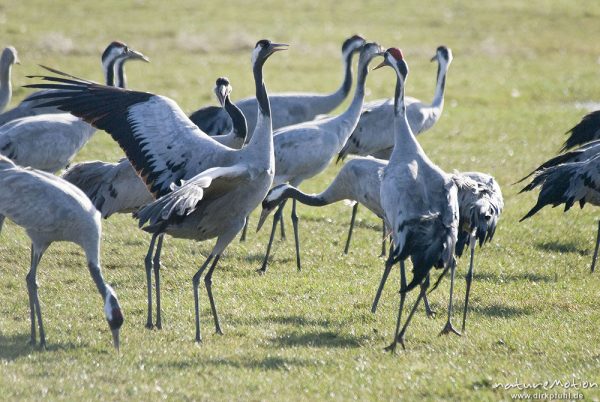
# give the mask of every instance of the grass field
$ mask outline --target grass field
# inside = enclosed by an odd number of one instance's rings
[[[446,170],[474,170],[492,173],[502,186],[506,207],[493,243],[478,251],[467,333],[462,337],[437,337],[443,324],[448,292],[447,280],[430,297],[439,318],[428,320],[420,310],[407,335],[407,350],[390,356],[381,349],[391,341],[397,308],[397,270],[393,272],[376,316],[369,309],[384,265],[379,255],[379,221],[362,208],[350,255],[342,253],[351,208],[343,204],[318,209],[299,208],[304,271],[297,273],[293,257],[293,241],[276,242],[269,273],[262,277],[255,273],[265,252],[268,231],[250,232],[248,243],[232,242],[214,275],[214,288],[225,335],[216,337],[205,293],[201,293],[204,344],[194,344],[192,276],[213,245],[167,238],[163,254],[163,331],[145,329],[145,279],[143,260],[149,239],[130,216],[116,216],[104,222],[102,261],[105,276],[117,291],[125,314],[120,355],[115,354],[97,293],[89,276],[82,251],[71,244],[54,244],[42,260],[38,277],[49,350],[43,352],[29,346],[29,317],[25,279],[29,262],[29,245],[23,230],[9,222],[0,236],[0,400],[71,399],[153,400],[165,398],[199,400],[508,400],[520,391],[493,387],[498,383],[537,383],[554,380],[600,382],[600,273],[588,273],[598,221],[592,207],[567,213],[550,209],[523,223],[517,221],[533,205],[536,194],[517,195],[519,187],[511,184],[557,152],[567,131],[587,112],[576,105],[599,100],[600,43],[597,39],[600,3],[568,0],[423,2],[414,0],[353,2],[281,1],[100,1],[96,2],[5,0],[0,4],[0,46],[11,44],[18,48],[22,64],[13,70],[14,106],[29,92],[20,86],[32,82],[24,76],[41,72],[38,63],[101,81],[99,54],[111,40],[121,40],[152,58],[151,64],[129,63],[129,87],[171,96],[188,112],[208,103],[216,104],[211,92],[216,76],[229,76],[235,100],[253,93],[249,57],[255,42],[264,37],[291,44],[290,51],[273,56],[264,70],[269,91],[331,91],[341,82],[340,45],[344,38],[357,32],[386,46],[401,46],[411,70],[406,94],[425,100],[432,99],[436,68],[428,62],[438,44],[450,46],[455,56],[447,81],[446,109],[437,126],[419,138],[430,158]],[[107,134],[97,133],[76,159],[116,161],[123,153]],[[392,96],[395,77],[389,68],[368,75],[369,100]],[[340,166],[334,166],[301,187],[306,191],[318,191],[328,184]],[[455,308],[461,310],[467,261],[459,261]],[[600,389],[557,388],[544,392],[582,394],[589,400],[599,400]],[[251,229],[255,228],[258,214],[252,215]]]

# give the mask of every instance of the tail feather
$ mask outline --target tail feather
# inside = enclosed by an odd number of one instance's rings
[[[561,153],[568,149],[581,145],[600,138],[600,110],[589,113],[583,117],[579,123],[565,133],[570,135],[569,136],[561,149]]]

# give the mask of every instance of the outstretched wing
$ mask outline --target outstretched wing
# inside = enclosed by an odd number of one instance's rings
[[[193,176],[211,166],[219,155],[218,151],[229,150],[209,137],[193,124],[174,101],[168,98],[150,93],[127,90],[107,86],[70,76],[54,69],[46,69],[66,77],[36,76],[50,83],[26,85],[31,88],[54,89],[51,93],[32,97],[32,99],[49,99],[41,106],[56,106],[60,109],[81,118],[94,126],[107,132],[118,142],[137,172],[154,195],[158,197],[170,192],[170,185]]]

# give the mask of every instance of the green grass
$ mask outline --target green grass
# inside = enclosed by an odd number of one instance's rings
[[[129,87],[171,96],[188,112],[213,101],[211,92],[216,76],[230,77],[236,99],[252,94],[250,52],[256,40],[265,37],[292,44],[288,52],[273,56],[264,70],[269,91],[332,91],[341,81],[339,47],[344,38],[357,32],[384,45],[402,47],[411,70],[406,94],[426,100],[433,96],[435,67],[428,62],[438,44],[451,46],[455,56],[447,82],[446,108],[442,119],[431,131],[419,138],[430,158],[446,170],[474,170],[492,173],[503,187],[506,205],[494,242],[477,252],[475,278],[467,333],[462,338],[436,336],[443,325],[449,285],[446,280],[430,297],[439,318],[427,320],[420,310],[407,335],[407,350],[392,356],[381,351],[391,340],[397,307],[397,270],[393,272],[376,316],[368,311],[384,265],[379,253],[379,221],[362,208],[350,255],[341,254],[351,209],[343,204],[317,209],[299,208],[304,270],[296,273],[291,240],[276,243],[269,273],[262,278],[255,274],[266,247],[267,231],[249,234],[248,243],[232,242],[214,275],[214,290],[226,335],[215,337],[205,292],[201,292],[203,345],[194,344],[191,278],[211,249],[213,242],[197,243],[167,238],[163,254],[163,331],[145,330],[145,280],[143,261],[149,239],[129,216],[117,216],[105,222],[101,257],[105,276],[117,291],[125,314],[120,356],[113,352],[101,302],[86,269],[82,251],[70,244],[54,244],[42,260],[38,279],[48,341],[47,352],[28,346],[29,318],[25,278],[29,261],[29,246],[23,230],[8,222],[0,240],[0,399],[118,399],[151,400],[164,398],[210,400],[395,400],[399,399],[508,400],[518,391],[493,389],[493,383],[581,380],[599,382],[600,354],[599,274],[588,274],[598,219],[592,207],[567,213],[547,208],[526,223],[516,222],[533,205],[536,194],[517,195],[519,187],[510,184],[558,151],[566,131],[587,112],[576,108],[574,103],[598,100],[600,44],[597,38],[600,3],[580,1],[449,1],[442,4],[418,1],[320,2],[309,1],[223,2],[104,1],[89,2],[5,0],[0,6],[0,39],[18,48],[23,65],[14,68],[15,104],[26,95],[26,75],[40,73],[39,63],[100,81],[99,54],[110,40],[119,39],[152,58],[152,64],[128,64]],[[116,160],[123,154],[107,135],[98,132],[76,159]],[[374,72],[368,77],[369,99],[392,96],[394,81],[392,71]],[[302,186],[305,191],[318,191],[328,184],[340,166],[334,166]],[[459,261],[455,308],[462,310],[466,261]],[[580,390],[588,400],[600,398],[599,389]],[[251,217],[252,230],[257,223],[257,213]]]

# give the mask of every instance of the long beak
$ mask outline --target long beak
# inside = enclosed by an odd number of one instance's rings
[[[127,58],[141,60],[145,62],[150,62],[150,59],[146,56],[140,52],[133,50],[129,49],[127,53]]]
[[[227,88],[224,86],[220,86],[217,88],[216,95],[222,107],[225,105],[225,101],[228,95],[227,92]]]
[[[270,48],[272,53],[273,52],[287,50],[289,46],[288,44],[271,43]]]
[[[120,344],[119,333],[119,329],[113,329],[111,330],[113,338],[113,343],[115,348],[119,353]]]
[[[433,62],[437,60],[437,54],[433,56],[430,60],[430,62]]]
[[[16,64],[20,65],[21,63],[19,59],[17,59],[19,58],[15,59],[14,64]]]
[[[263,208],[262,212],[261,213],[256,231],[258,232],[261,228],[272,210],[266,209]]]
[[[387,64],[385,60],[380,63],[380,64],[373,68],[373,70],[376,70],[382,67],[386,66],[386,64]]]

